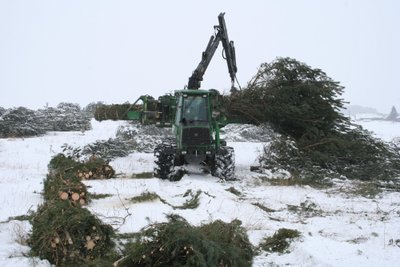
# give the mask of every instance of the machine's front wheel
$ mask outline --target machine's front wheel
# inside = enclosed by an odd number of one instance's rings
[[[234,149],[231,147],[226,146],[222,146],[216,153],[215,156],[214,163],[212,167],[212,175],[220,178],[226,180],[234,180],[235,178],[235,164]]]
[[[169,142],[164,142],[156,146],[154,152],[155,158],[156,156],[155,162],[156,166],[154,169],[154,176],[163,179],[167,179],[171,181],[177,181],[181,179],[184,173],[182,169],[175,169],[176,157],[175,153],[176,147],[172,142],[168,141]]]

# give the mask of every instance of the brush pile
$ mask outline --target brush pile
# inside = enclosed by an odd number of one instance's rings
[[[87,160],[82,162],[78,160],[71,157],[67,157],[63,154],[57,154],[50,162],[49,167],[50,171],[62,172],[66,174],[74,176],[80,180],[91,179],[109,179],[115,175],[115,171],[103,158],[99,158],[93,155]]]
[[[17,137],[25,137],[41,135],[49,131],[85,131],[91,129],[90,116],[87,112],[83,111],[78,104],[66,103],[60,103],[56,108],[52,107],[47,107],[43,109],[35,110],[31,110],[24,107],[13,108],[8,110],[3,109],[0,113],[0,138]]]
[[[49,173],[44,183],[44,198],[47,200],[55,200],[53,199],[68,200],[76,204],[85,205],[89,200],[89,194],[85,185],[80,181],[88,179],[100,179],[111,178],[115,173],[112,167],[103,160],[99,158],[92,158],[85,162],[81,162],[70,157],[67,157],[63,154],[59,154],[52,158],[49,164]]]
[[[81,265],[94,266],[93,262],[103,258],[113,252],[114,243],[110,239],[115,234],[111,226],[103,224],[99,219],[83,207],[89,200],[89,194],[86,187],[80,180],[87,179],[103,175],[109,178],[115,173],[111,167],[105,165],[104,161],[97,159],[93,159],[85,163],[76,160],[71,157],[67,157],[63,154],[58,154],[49,162],[49,173],[44,183],[44,193],[45,203],[39,207],[32,220],[32,232],[29,241],[33,254],[47,260],[53,264],[60,266],[83,266]],[[111,169],[106,171],[106,167]]]
[[[106,254],[115,246],[111,239],[113,235],[113,231],[112,227],[103,223],[86,209],[74,205],[69,202],[63,201],[46,201],[37,211],[32,221],[32,233],[29,240],[29,244],[33,253],[41,258],[49,260],[53,264],[60,266],[80,266],[97,258],[103,257]]]
[[[128,103],[126,104],[117,104],[107,105],[103,104],[101,105],[97,105],[94,113],[94,117],[97,121],[110,120],[128,120],[128,116],[127,115],[129,110],[131,106],[132,105]]]
[[[227,266],[237,266],[244,267],[252,265],[253,250],[246,233],[240,222],[236,220],[229,223],[218,221],[212,223],[197,227],[192,226],[180,217],[174,215],[170,215],[170,220],[166,223],[153,224],[141,231],[140,235],[136,242],[127,244],[125,252],[125,257],[119,262],[118,266],[126,267],[131,266]]]

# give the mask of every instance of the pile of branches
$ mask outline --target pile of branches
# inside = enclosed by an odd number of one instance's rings
[[[90,119],[90,115],[82,110],[77,104],[65,103],[60,103],[56,108],[48,107],[34,111],[23,107],[13,108],[14,109],[3,110],[0,115],[0,138],[11,137],[25,137],[41,135],[49,131],[83,131],[91,129]]]
[[[63,154],[58,154],[52,158],[49,164],[49,173],[44,183],[44,198],[47,200],[52,200],[56,199],[65,200],[81,205],[86,204],[89,200],[90,196],[85,185],[82,182],[82,180],[91,179],[101,179],[110,178],[115,175],[114,169],[101,158],[92,158],[87,161],[83,162],[80,161],[71,157],[68,157]]]
[[[10,109],[3,112],[0,118],[0,138],[17,137],[25,137],[41,135],[47,131],[41,127],[39,122],[38,124],[37,116],[38,117],[35,111],[22,107],[18,108]]]
[[[111,239],[114,234],[112,227],[103,223],[86,209],[74,205],[69,202],[63,201],[48,201],[39,207],[32,220],[32,233],[28,242],[34,255],[47,260],[51,263],[60,266],[75,266],[90,265],[94,260],[104,257],[113,250],[114,244]]]
[[[117,132],[116,136],[124,139],[129,141],[132,135],[136,143],[136,148],[135,150],[139,152],[152,153],[157,145],[163,142],[164,138],[171,136],[172,134],[171,128],[166,128],[158,127],[154,125],[146,125],[134,124],[127,127],[120,127]]]
[[[249,241],[245,230],[241,225],[240,221],[235,220],[230,223],[226,223],[218,220],[214,222],[197,227],[192,226],[179,216],[171,215],[169,218],[169,222],[153,224],[142,230],[138,238],[135,242],[127,244],[124,252],[125,256],[119,263],[118,266],[181,266],[239,266],[244,267],[252,265],[253,249]]]
[[[44,196],[45,200],[56,200],[67,201],[72,203],[76,205],[83,205],[87,204],[90,199],[90,196],[85,185],[78,179],[73,175],[66,173],[54,173],[52,174],[48,174],[44,182]]]
[[[276,232],[275,232],[273,236],[269,237],[263,239],[259,246],[262,250],[272,253],[271,252],[287,253],[291,242],[296,238],[300,237],[301,235],[299,231],[290,229],[282,228],[281,228]]]
[[[266,146],[264,155],[260,159],[260,171],[267,170],[282,169],[287,171],[294,177],[318,179],[327,177],[346,177],[352,179],[370,180],[374,179],[385,180],[400,177],[400,154],[393,147],[378,139],[372,137],[371,133],[352,123],[340,113],[345,101],[339,98],[344,89],[339,83],[331,79],[321,69],[314,69],[307,65],[290,58],[279,58],[272,62],[262,64],[256,74],[245,89],[226,98],[228,112],[242,117],[245,122],[257,124],[269,123],[279,135]]]
[[[89,200],[89,194],[86,187],[82,182],[83,177],[93,171],[92,177],[104,175],[110,177],[115,173],[109,165],[113,173],[103,173],[105,162],[99,159],[91,160],[87,162],[81,162],[75,158],[65,156],[64,154],[59,154],[52,158],[49,164],[49,172],[44,182],[44,204],[40,206],[32,218],[32,233],[28,242],[32,249],[33,255],[38,256],[58,266],[97,266],[98,261],[107,257],[114,258],[114,244],[111,239],[115,235],[111,226],[103,224],[99,219],[83,207]]]
[[[110,138],[107,140],[99,140],[93,143],[84,146],[82,150],[82,154],[88,156],[94,156],[98,158],[102,158],[108,161],[110,161],[118,157],[123,157],[127,156],[131,153],[136,150],[137,144],[134,139],[126,140],[118,137],[116,138]]]
[[[36,112],[37,114],[37,120],[39,123],[40,127],[46,131],[85,131],[91,129],[91,115],[82,109],[80,107],[78,104],[70,103],[59,103],[56,108],[51,107],[47,107],[44,109],[40,109]]]
[[[252,266],[253,248],[248,239],[245,229],[241,226],[241,222],[237,220],[228,223],[217,221],[197,227],[192,226],[181,217],[174,215],[168,215],[169,221],[165,223],[158,223],[150,225],[137,234],[134,240],[122,246],[124,249],[121,254],[117,253],[112,239],[115,235],[112,227],[104,224],[95,216],[82,206],[81,200],[88,195],[86,188],[81,181],[83,163],[70,156],[60,154],[52,158],[49,164],[49,173],[44,184],[45,190],[45,201],[31,217],[32,231],[28,243],[31,247],[32,255],[45,259],[57,266],[202,266]],[[79,152],[79,148],[69,152],[76,156]],[[197,199],[201,191],[198,191],[192,198]]]
[[[153,125],[141,125],[136,123],[132,123],[119,127],[116,133],[116,137],[105,140],[99,140],[83,147],[79,152],[83,155],[89,157],[94,155],[95,157],[110,161],[118,157],[124,157],[135,151],[139,152],[152,153],[157,144],[161,143],[164,138],[171,135],[171,128],[160,128]]]
[[[221,128],[221,134],[223,139],[230,142],[268,142],[272,139],[270,138],[276,133],[270,125],[265,123],[260,125],[244,124],[231,123]]]
[[[95,155],[90,156],[86,161],[80,161],[79,158],[69,156],[65,156],[64,154],[60,153],[52,158],[49,164],[49,168],[51,172],[55,170],[59,172],[63,172],[71,175],[81,180],[90,179],[109,179],[115,175],[115,170],[109,165],[108,161],[102,158]]]
[[[118,104],[104,105],[106,104],[101,105],[97,105],[94,113],[94,117],[97,121],[110,120],[128,120],[128,111],[131,107],[131,104],[127,103],[128,104]]]

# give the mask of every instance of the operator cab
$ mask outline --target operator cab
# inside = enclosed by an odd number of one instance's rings
[[[177,97],[177,107],[176,111],[175,122],[173,126],[173,130],[175,134],[178,153],[186,154],[205,155],[210,153],[215,150],[214,136],[214,128],[211,121],[212,107],[212,103],[211,99],[214,92],[207,90],[180,90],[175,92],[175,96]]]
[[[182,117],[181,122],[185,125],[198,125],[205,124],[209,121],[208,116],[208,99],[207,95],[191,95],[183,94],[182,113]]]

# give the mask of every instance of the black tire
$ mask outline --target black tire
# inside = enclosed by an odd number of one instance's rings
[[[181,179],[184,174],[183,169],[175,169],[177,159],[175,155],[176,147],[172,141],[168,139],[155,147],[154,154],[156,158],[155,161],[156,166],[154,169],[154,176],[163,179],[167,179],[171,181],[177,181]]]
[[[227,181],[235,180],[235,168],[234,149],[231,147],[226,146],[222,146],[217,152],[214,159],[214,163],[212,167],[212,175]]]

